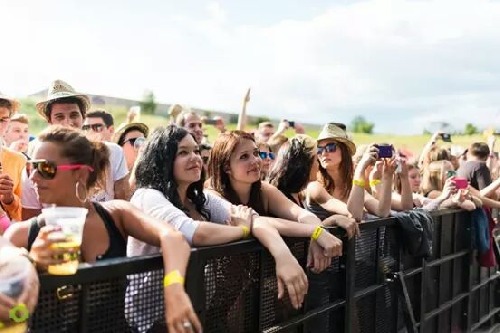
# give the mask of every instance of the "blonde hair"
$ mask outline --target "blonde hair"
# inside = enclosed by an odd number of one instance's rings
[[[284,143],[288,141],[288,138],[285,136],[281,134],[280,135],[274,136],[273,136],[269,139],[268,143],[272,152],[278,152],[281,147]]]
[[[423,195],[433,191],[442,191],[444,182],[446,180],[446,176],[444,174],[445,166],[449,165],[451,169],[453,169],[450,161],[444,160],[439,161],[434,161],[429,164],[423,171],[422,181],[421,186]]]
[[[17,122],[25,124],[29,124],[29,119],[27,115],[26,114],[18,113],[20,114],[15,114],[11,117],[10,121],[13,122]]]

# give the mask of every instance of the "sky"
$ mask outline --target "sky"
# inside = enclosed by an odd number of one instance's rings
[[[500,0],[494,0],[335,0],[256,0],[182,1],[160,0],[116,0],[56,1],[0,0],[1,19],[0,92],[21,97],[42,90],[54,79],[63,79],[82,92],[136,99],[141,99],[146,90],[153,91],[158,101],[165,103],[179,103],[212,110],[239,112],[247,87],[253,89],[248,114],[320,124],[332,121],[350,123],[355,116],[361,115],[375,124],[375,132],[402,134],[421,133],[424,128],[435,130],[440,122],[450,123],[453,129],[462,130],[468,121],[480,127],[500,127]]]

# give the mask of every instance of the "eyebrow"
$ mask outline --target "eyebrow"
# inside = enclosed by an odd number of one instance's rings
[[[199,146],[197,145],[181,145],[183,146],[179,146],[178,149],[184,149],[195,148],[199,148]]]

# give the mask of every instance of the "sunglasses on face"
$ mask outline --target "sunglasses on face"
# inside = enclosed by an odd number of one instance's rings
[[[326,144],[324,147],[318,146],[317,147],[317,154],[320,155],[324,152],[331,153],[332,153],[336,152],[337,148],[337,143],[334,142]]]
[[[102,124],[92,124],[90,125],[86,124],[88,125],[83,125],[82,128],[83,131],[89,131],[90,129],[95,132],[100,132],[104,129],[104,125]]]
[[[145,138],[143,137],[137,137],[135,138],[131,138],[125,141],[124,140],[124,144],[128,142],[129,143],[134,147],[134,149],[138,150],[145,142]]]
[[[85,168],[92,172],[94,169],[88,165],[80,164],[72,164],[58,165],[54,162],[45,160],[32,160],[27,163],[33,164],[31,170],[32,172],[36,170],[42,178],[49,180],[53,179],[56,175],[58,171],[77,170],[83,168]]]
[[[269,159],[274,160],[275,157],[274,153],[271,152],[259,151],[259,155],[262,160],[263,158],[263,160],[268,158],[269,156]]]

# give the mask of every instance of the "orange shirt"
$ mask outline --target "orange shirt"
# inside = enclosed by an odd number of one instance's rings
[[[1,155],[0,160],[3,169],[3,173],[7,173],[12,180],[13,180],[14,184],[13,192],[14,196],[13,202],[8,205],[2,202],[3,207],[7,212],[12,221],[21,221],[22,217],[21,213],[22,211],[22,207],[20,203],[21,191],[21,183],[22,173],[26,166],[26,157],[22,154],[14,151],[6,147],[1,147]]]

